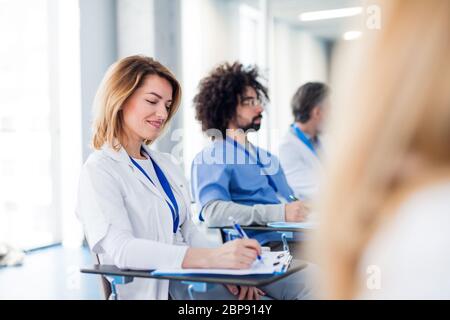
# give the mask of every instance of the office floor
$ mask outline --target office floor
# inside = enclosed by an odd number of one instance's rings
[[[0,268],[0,299],[83,299],[102,299],[100,286],[100,282],[97,276],[81,274],[79,271],[80,267],[92,264],[90,253],[87,248],[66,248],[62,246],[58,246],[32,252],[27,254],[23,265],[18,267]]]
[[[94,300],[103,299],[100,280],[97,276],[93,275],[81,274],[79,271],[81,266],[88,266],[93,264],[91,256],[87,248],[68,248],[61,246],[57,246],[28,253],[25,258],[23,265],[18,267],[0,268],[0,300],[9,299],[53,299],[62,300],[68,299],[81,300],[79,299]],[[208,230],[205,228],[204,232],[211,241],[220,241],[220,236],[217,230]]]

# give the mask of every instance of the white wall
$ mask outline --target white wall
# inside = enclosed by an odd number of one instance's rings
[[[137,54],[154,55],[154,30],[153,26],[154,22],[154,0],[117,0],[117,36],[118,58],[122,58],[128,56]]]
[[[154,41],[154,52],[153,56],[160,62],[171,70],[179,81],[181,81],[183,72],[181,65],[182,56],[181,39],[181,6],[182,0],[153,0],[154,6],[154,21],[153,25]],[[163,152],[173,153],[178,144],[177,133],[182,126],[182,112],[177,112],[162,136],[161,135],[152,147]]]
[[[80,0],[80,46],[81,80],[82,120],[82,135],[83,163],[91,151],[90,147],[92,115],[92,104],[97,88],[107,69],[117,58],[116,12],[116,0]]]
[[[239,36],[238,32],[239,14],[239,3],[233,0],[229,1],[217,0],[191,0],[182,2],[182,20],[183,78],[182,83],[184,91],[182,108],[184,133],[183,146],[183,156],[186,176],[190,178],[190,166],[194,156],[209,142],[202,133],[200,125],[195,119],[195,112],[192,102],[197,90],[200,79],[204,77],[217,65],[226,61],[231,62],[239,59]]]
[[[118,59],[131,55],[140,54],[154,57],[174,72],[177,78],[181,79],[181,68],[180,64],[181,56],[180,0],[98,0],[92,1],[80,0],[81,24],[82,88],[83,116],[83,159],[85,160],[91,151],[89,147],[91,135],[92,111],[92,103],[99,84],[107,68]],[[172,130],[181,127],[181,117],[178,113],[171,123],[169,128],[153,147],[165,152],[170,152],[176,143],[170,140]]]
[[[271,148],[274,153],[278,153],[278,143],[280,138],[284,135],[293,119],[290,106],[291,99],[297,88],[306,82],[311,81],[315,81],[328,82],[327,75],[328,66],[327,49],[324,42],[314,37],[310,34],[283,22],[275,21],[273,29],[273,53],[271,69],[273,73],[271,77],[271,108],[270,112],[271,134]]]

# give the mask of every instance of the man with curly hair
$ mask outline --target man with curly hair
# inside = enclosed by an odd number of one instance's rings
[[[280,221],[299,222],[304,220],[307,212],[304,204],[295,198],[277,158],[265,150],[250,143],[247,137],[248,132],[259,130],[263,116],[264,105],[268,100],[267,88],[260,82],[260,76],[256,67],[246,67],[236,61],[232,64],[225,63],[219,66],[200,82],[199,91],[194,99],[197,120],[201,121],[202,129],[213,140],[212,144],[197,155],[192,163],[192,188],[195,199],[200,208],[200,219],[210,226],[224,227],[232,225],[232,219],[242,225],[265,225],[270,222]],[[250,233],[248,235],[256,239],[262,244],[280,240],[280,233],[267,232],[258,234]]]

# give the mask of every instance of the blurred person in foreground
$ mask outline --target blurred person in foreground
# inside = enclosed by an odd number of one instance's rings
[[[356,75],[347,63],[344,74],[350,79],[339,78],[342,88],[335,88],[338,96],[330,115],[330,149],[326,159],[327,182],[320,205],[321,225],[314,249],[322,270],[321,287],[324,299],[450,299],[450,185],[450,0],[419,1],[379,1],[382,23],[380,30],[366,30],[358,59],[352,56],[351,61],[359,63]]]

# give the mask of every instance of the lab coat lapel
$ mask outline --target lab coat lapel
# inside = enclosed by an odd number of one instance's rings
[[[134,165],[130,162],[129,164],[134,175],[137,179],[141,181],[142,185],[143,184],[149,189],[165,201],[165,199],[161,193],[151,181]],[[156,181],[152,181],[155,182],[156,184]]]
[[[123,147],[118,151],[116,151],[109,147],[105,146],[103,148],[108,155],[116,161],[121,162],[125,165],[127,165],[129,170],[131,170],[132,174],[151,191],[159,197],[165,201],[165,199],[159,190],[148,179],[131,161],[126,151]]]
[[[182,199],[186,199],[186,195],[182,191],[183,183],[177,176],[175,170],[178,169],[172,166],[174,166],[172,162],[169,163],[167,160],[162,157],[156,152],[154,152],[145,145],[144,148],[152,158],[156,162],[163,172],[168,180],[171,187],[174,193],[178,193]]]
[[[294,130],[292,128],[290,129],[291,137],[290,137],[294,142],[294,143],[300,146],[302,150],[302,152],[309,160],[309,161],[320,165],[320,161],[317,155],[305,145],[305,143],[298,138]],[[320,153],[321,150],[320,149],[316,151],[319,153]]]

